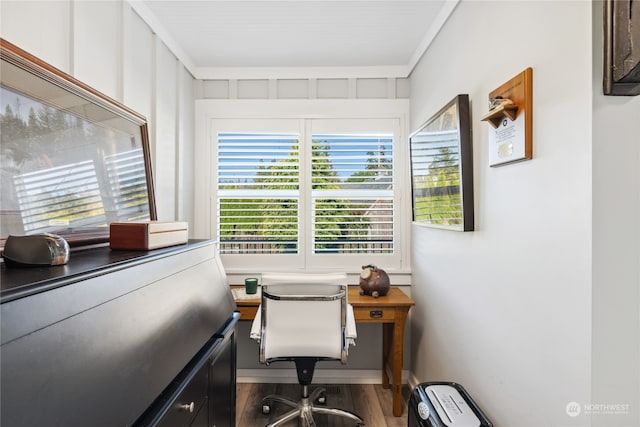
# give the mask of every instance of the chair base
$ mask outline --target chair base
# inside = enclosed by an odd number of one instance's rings
[[[321,406],[314,406],[313,403],[326,391],[322,388],[316,388],[309,397],[307,391],[307,386],[303,385],[303,396],[298,402],[280,395],[269,395],[263,398],[262,402],[263,410],[263,414],[265,407],[270,407],[269,403],[279,403],[293,408],[291,411],[287,412],[271,423],[266,427],[275,427],[280,426],[289,421],[299,418],[302,426],[309,427],[317,427],[313,417],[313,413],[324,414],[344,417],[353,420],[356,426],[364,426],[364,421],[358,416],[348,411],[334,408],[328,408]]]

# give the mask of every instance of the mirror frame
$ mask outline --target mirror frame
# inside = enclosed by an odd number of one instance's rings
[[[134,136],[141,141],[146,179],[146,187],[149,210],[149,220],[156,220],[157,218],[149,142],[148,125],[145,117],[60,70],[5,40],[0,37],[0,60],[16,67],[22,72],[41,79],[44,85],[54,85],[63,90],[71,96],[78,97],[86,101],[88,106],[99,111],[105,111],[112,115],[128,121],[139,133]],[[109,228],[107,223],[107,227],[80,227],[52,232],[65,238],[71,246],[85,246],[109,242]],[[46,98],[46,94],[28,93],[29,97],[34,98],[58,111],[65,112],[63,108],[58,108]],[[4,231],[0,236],[0,250],[3,249],[7,236]],[[8,86],[13,91],[20,94],[19,90]],[[0,214],[4,216],[5,212],[0,206]],[[102,122],[101,125],[109,129],[108,124]],[[1,74],[2,86],[6,85]]]
[[[638,18],[632,19],[633,14],[640,12],[640,4],[627,1],[605,0],[604,5],[604,19],[603,38],[604,46],[603,77],[603,95],[622,96],[640,96],[640,28]]]
[[[468,94],[457,96],[426,121],[419,129],[410,135],[410,152],[413,220],[415,224],[458,231],[474,231],[473,154],[471,132],[470,107]],[[431,171],[439,168],[449,168],[448,175],[454,167],[453,176],[448,176],[441,183],[435,182],[441,177],[430,179]],[[418,211],[424,208],[424,198],[431,198],[427,213]],[[455,106],[455,115],[448,112]],[[444,131],[448,135],[438,135]],[[451,209],[454,205],[453,217]]]

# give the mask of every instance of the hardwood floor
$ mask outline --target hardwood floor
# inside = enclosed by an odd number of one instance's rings
[[[392,413],[392,398],[390,389],[383,389],[381,385],[367,384],[341,384],[315,385],[310,386],[310,391],[319,386],[326,387],[327,407],[333,407],[350,411],[363,418],[367,427],[407,427],[407,403],[411,392],[406,384],[403,388],[404,401],[402,417],[394,417]],[[271,394],[279,394],[298,400],[301,390],[298,384],[260,384],[238,383],[237,388],[236,411],[236,427],[262,427],[290,409],[282,406],[272,408],[272,413],[264,416],[261,409],[261,401],[264,396]],[[347,419],[318,415],[314,417],[318,427],[353,427],[354,423]],[[293,427],[298,426],[297,420],[285,424],[286,427]]]

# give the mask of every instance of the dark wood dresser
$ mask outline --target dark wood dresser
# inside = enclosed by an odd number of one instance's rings
[[[8,268],[1,265],[0,332],[0,384],[1,390],[0,423],[3,427],[22,426],[208,426],[227,427],[235,425],[236,344],[235,326],[239,316],[222,266],[212,241],[191,241],[185,245],[151,251],[112,251],[106,246],[72,252],[69,263],[63,266],[38,268]]]

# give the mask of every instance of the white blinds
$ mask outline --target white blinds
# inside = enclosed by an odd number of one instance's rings
[[[299,135],[286,133],[220,133],[218,137],[217,200],[217,218],[221,253],[297,253],[299,244],[298,216],[300,172]]]
[[[312,166],[313,253],[393,253],[393,136],[388,134],[313,134],[312,139]]]
[[[257,190],[298,189],[299,181],[299,135],[295,134],[249,133],[219,133],[218,138],[218,189],[223,190]]]

